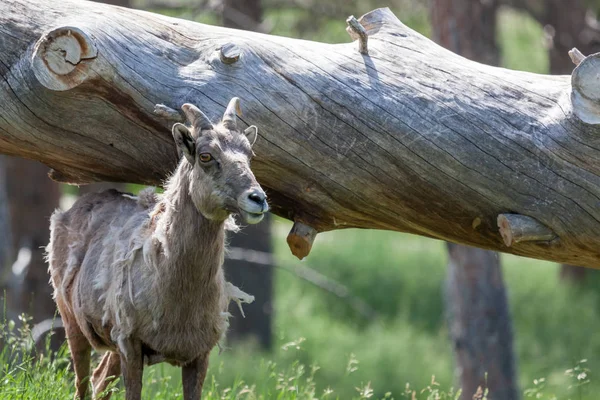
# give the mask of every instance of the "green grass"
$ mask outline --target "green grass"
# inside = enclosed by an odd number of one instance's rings
[[[359,399],[372,391],[372,398],[384,398],[389,391],[395,399],[403,398],[407,384],[417,389],[418,399],[427,399],[438,389],[447,396],[454,384],[452,356],[444,322],[441,290],[445,274],[446,253],[443,243],[414,236],[389,232],[349,230],[320,234],[308,261],[301,263],[290,255],[284,240],[291,223],[278,219],[274,223],[276,257],[279,263],[308,265],[343,283],[377,311],[378,317],[369,323],[336,297],[283,270],[276,270],[275,349],[267,354],[256,350],[252,343],[238,344],[219,355],[217,351],[213,352],[205,393],[208,399],[337,399]],[[557,264],[502,255],[505,277],[514,321],[515,345],[521,388],[543,399],[594,399],[600,390],[600,382],[594,379],[593,371],[600,371],[600,340],[593,333],[600,330],[599,295],[592,287],[575,289],[559,281]],[[64,355],[51,361],[47,357],[36,363],[29,359],[20,363],[9,363],[11,349],[21,349],[27,342],[13,339],[0,356],[0,399],[67,399],[73,395],[72,376]],[[146,369],[144,399],[181,399],[181,383],[178,369],[162,364]],[[579,371],[564,373],[587,357],[587,362],[581,365],[592,371],[578,382]],[[117,399],[123,399],[122,390],[117,386]]]

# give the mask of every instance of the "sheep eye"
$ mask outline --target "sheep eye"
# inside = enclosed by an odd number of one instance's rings
[[[213,158],[211,154],[209,153],[201,153],[199,156],[200,161],[204,163],[210,162]]]

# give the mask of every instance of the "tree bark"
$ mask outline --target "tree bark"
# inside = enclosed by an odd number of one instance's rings
[[[479,388],[490,390],[488,398],[494,400],[515,400],[520,398],[517,386],[514,360],[512,354],[512,329],[499,259],[496,253],[479,249],[466,248],[460,245],[448,244],[449,256],[449,271],[447,283],[447,297],[453,300],[447,303],[449,315],[449,330],[453,341],[454,353],[457,359],[457,372],[461,385],[463,399],[472,399]]]
[[[6,158],[7,187],[9,211],[11,220],[12,252],[16,261],[16,265],[10,273],[7,291],[7,315],[14,320],[19,314],[24,313],[30,315],[35,323],[54,318],[56,314],[56,308],[52,296],[52,289],[50,285],[47,270],[47,265],[44,258],[44,250],[48,241],[49,229],[49,218],[59,204],[60,196],[60,186],[48,178],[48,168],[42,164],[18,158]]]
[[[230,329],[227,338],[232,341],[256,338],[263,349],[269,349],[272,344],[273,278],[273,269],[269,266],[262,266],[246,260],[236,260],[226,258],[224,266],[228,280],[245,291],[255,296],[255,302],[244,306],[245,319],[238,308],[231,304],[230,311],[234,317],[230,322]],[[236,29],[259,30],[262,14],[261,0],[224,0],[223,4],[222,17],[224,26]],[[272,253],[271,219],[269,215],[261,224],[248,226],[238,233],[229,235],[229,245],[232,247],[248,249],[268,253]]]
[[[6,156],[0,156],[0,289],[4,286],[5,281],[9,275],[9,270],[12,263],[12,237],[10,227],[10,216],[8,204],[8,200],[6,176]],[[4,294],[0,294],[0,298],[3,298]]]
[[[240,96],[244,110],[243,123],[259,125],[260,132],[253,169],[270,196],[276,214],[307,224],[319,231],[354,227],[402,231],[520,255],[593,267],[598,267],[600,228],[600,153],[600,114],[592,76],[597,69],[597,57],[587,57],[575,71],[573,78],[538,75],[495,68],[471,62],[439,47],[400,23],[387,8],[368,13],[360,19],[368,35],[368,56],[357,52],[357,43],[331,45],[219,28],[101,4],[75,1],[10,0],[0,3],[0,102],[0,152],[40,160],[53,168],[53,178],[74,183],[107,180],[159,184],[176,165],[177,157],[170,133],[172,122],[152,112],[158,102],[177,110],[185,102],[195,103],[212,118],[219,117],[231,96]],[[497,228],[497,216],[503,213],[524,214],[553,230],[556,240],[505,245]],[[223,63],[218,50],[229,42],[242,52],[237,62]]]
[[[462,399],[471,399],[478,389],[489,388],[491,400],[515,400],[519,398],[513,353],[512,326],[499,258],[497,253],[466,246],[448,244],[449,258],[446,285],[446,307],[450,337],[455,355],[456,373],[462,392]],[[495,65],[499,65],[500,55],[496,39],[497,4],[493,2],[482,2],[478,0],[432,0],[429,5],[434,38],[436,42],[453,51],[475,61]]]

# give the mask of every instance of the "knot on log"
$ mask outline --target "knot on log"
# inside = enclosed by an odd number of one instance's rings
[[[347,26],[346,30],[349,34],[353,40],[358,40],[359,44],[359,51],[361,54],[368,55],[368,36],[367,32],[363,26],[354,16],[351,16],[346,19]]]
[[[600,124],[600,80],[597,78],[600,73],[600,52],[586,57],[574,48],[570,53],[573,62],[579,63],[572,74],[571,84],[572,84],[571,100],[574,113],[579,119],[588,124]]]
[[[509,247],[516,243],[523,242],[546,242],[554,239],[558,236],[552,230],[535,219],[528,216],[517,214],[500,214],[497,219],[497,223],[499,228],[500,233],[506,246]]]
[[[312,246],[317,234],[316,230],[310,226],[298,221],[296,221],[287,237],[287,242],[292,254],[301,260],[306,257],[310,253]]]
[[[97,56],[97,50],[91,38],[79,28],[66,26],[49,31],[40,38],[35,46],[31,62],[34,73],[37,79],[42,85],[51,90],[62,91],[71,89],[82,83],[88,76],[91,70],[91,64]]]
[[[238,61],[240,57],[242,52],[240,48],[236,45],[231,43],[227,43],[220,48],[219,52],[220,60],[225,64],[232,64]]]

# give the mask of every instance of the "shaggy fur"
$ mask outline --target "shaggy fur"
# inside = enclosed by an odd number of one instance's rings
[[[109,378],[123,372],[127,400],[141,399],[141,380],[143,365],[165,361],[183,367],[184,399],[199,399],[211,349],[222,339],[228,326],[228,301],[249,302],[254,299],[225,280],[222,268],[224,256],[225,229],[233,210],[257,223],[267,209],[265,197],[249,167],[251,152],[250,143],[234,124],[206,125],[206,117],[192,105],[183,108],[192,123],[192,131],[177,123],[173,130],[175,139],[185,156],[167,183],[163,196],[146,189],[136,197],[113,190],[83,196],[66,212],[56,212],[51,219],[51,238],[48,247],[48,258],[56,302],[65,326],[76,374],[77,398],[84,399],[86,392],[91,348],[108,351],[91,378],[96,397],[105,389]],[[199,154],[213,154],[212,164],[200,162]],[[237,105],[234,98],[228,110]]]

